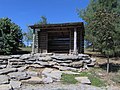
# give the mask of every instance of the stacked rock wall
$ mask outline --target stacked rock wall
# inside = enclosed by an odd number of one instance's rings
[[[71,53],[70,55],[66,54],[54,54],[50,53],[44,54],[44,53],[42,54],[38,53],[34,55],[34,56],[30,54],[18,55],[2,56],[0,56],[0,68],[3,69],[1,68],[11,67],[15,68],[22,67],[24,66],[33,64],[46,67],[52,67],[57,68],[61,70],[68,69],[74,69],[72,70],[83,67],[85,65],[90,66],[94,66],[95,64],[95,59],[89,57],[88,55],[84,54],[72,55]]]

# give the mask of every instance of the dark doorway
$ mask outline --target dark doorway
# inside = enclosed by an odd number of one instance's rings
[[[69,31],[62,31],[58,32],[48,32],[48,52],[61,53],[69,53],[70,43],[70,35]]]

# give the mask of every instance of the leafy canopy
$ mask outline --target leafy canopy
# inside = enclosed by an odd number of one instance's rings
[[[15,23],[10,20],[12,19],[6,18],[0,18],[0,48],[4,55],[5,54],[11,54],[16,52],[19,47],[19,46],[22,42],[22,31],[19,26],[15,24]]]

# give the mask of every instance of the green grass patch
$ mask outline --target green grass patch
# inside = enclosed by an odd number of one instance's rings
[[[32,48],[30,47],[24,47],[20,48],[22,51],[26,51],[31,52],[32,50]]]
[[[70,74],[62,74],[62,78],[61,79],[63,83],[68,84],[76,84],[77,82],[77,80],[75,78],[76,75]]]
[[[67,74],[63,74],[62,76],[62,79],[61,79],[63,83],[70,84],[76,84],[78,81],[74,78],[77,77],[84,76],[88,77],[91,82],[91,85],[99,87],[104,86],[105,86],[105,84],[100,78],[93,74],[89,72],[82,72],[78,75]]]

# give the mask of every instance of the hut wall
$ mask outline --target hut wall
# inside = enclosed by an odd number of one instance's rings
[[[43,30],[42,30],[38,32],[39,36],[38,34],[39,41],[38,39],[38,52],[41,53],[47,53],[47,48],[48,42],[47,44],[48,40],[47,42],[48,36],[47,35],[47,31]]]

